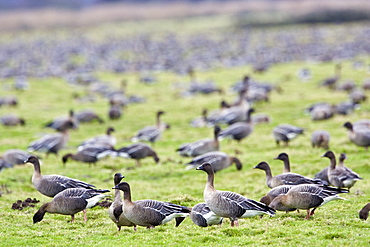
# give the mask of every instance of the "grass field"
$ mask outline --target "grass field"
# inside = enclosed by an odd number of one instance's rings
[[[52,155],[42,159],[42,174],[59,174],[83,180],[104,189],[113,188],[113,174],[120,171],[131,186],[133,200],[152,199],[172,202],[191,207],[203,200],[203,191],[207,174],[194,170],[186,171],[184,164],[191,160],[181,157],[174,151],[180,144],[212,136],[212,128],[195,129],[188,126],[189,121],[200,114],[203,108],[216,109],[221,100],[233,101],[236,95],[227,89],[247,74],[258,80],[265,81],[283,88],[281,93],[273,91],[270,96],[270,102],[255,103],[256,113],[268,113],[273,120],[267,124],[256,125],[253,133],[241,143],[222,141],[221,151],[237,156],[243,164],[243,169],[238,172],[234,166],[216,173],[215,183],[216,189],[234,191],[257,201],[270,189],[266,186],[263,171],[251,169],[261,161],[267,161],[271,165],[273,174],[281,174],[283,167],[282,162],[272,159],[282,152],[289,153],[292,171],[310,177],[328,165],[330,160],[320,158],[326,151],[322,149],[312,149],[309,136],[316,129],[327,129],[331,135],[330,149],[337,154],[344,152],[349,156],[346,165],[364,177],[352,188],[350,193],[343,195],[347,200],[332,202],[318,209],[310,220],[304,220],[305,212],[278,213],[273,217],[241,219],[239,228],[231,228],[229,219],[225,219],[221,228],[217,226],[200,228],[187,219],[176,229],[173,222],[150,230],[139,226],[137,233],[131,228],[123,228],[119,233],[114,223],[108,218],[107,209],[98,206],[87,211],[89,221],[85,224],[81,213],[77,214],[75,223],[69,223],[70,216],[46,214],[44,220],[36,224],[32,224],[32,216],[41,205],[51,200],[35,190],[31,182],[33,167],[29,164],[3,170],[0,174],[1,194],[0,201],[1,219],[0,246],[74,246],[78,245],[95,246],[138,246],[161,245],[186,246],[241,246],[245,245],[260,246],[266,245],[279,246],[338,246],[368,246],[370,242],[368,236],[370,224],[358,218],[358,212],[369,200],[370,189],[369,152],[349,142],[346,131],[342,126],[344,122],[370,118],[370,106],[368,101],[362,104],[360,109],[347,116],[339,116],[323,121],[313,121],[303,112],[307,106],[316,102],[338,103],[347,99],[347,93],[318,87],[320,81],[333,74],[334,63],[297,62],[274,65],[264,74],[254,74],[250,66],[227,68],[216,68],[198,73],[198,78],[201,82],[211,78],[224,90],[225,94],[199,95],[182,99],[173,84],[180,81],[187,85],[188,77],[166,72],[155,73],[158,82],[150,86],[139,82],[137,73],[115,74],[97,71],[96,76],[117,88],[124,77],[128,82],[127,93],[143,96],[148,100],[144,103],[128,105],[119,121],[109,121],[107,117],[108,101],[98,96],[96,102],[79,103],[71,96],[76,92],[83,94],[86,89],[68,86],[61,78],[29,78],[30,90],[24,91],[2,90],[1,95],[16,95],[20,103],[16,108],[4,107],[0,109],[1,114],[15,112],[26,119],[27,125],[10,128],[1,126],[0,153],[11,148],[26,149],[29,143],[50,130],[43,129],[42,125],[57,116],[66,115],[69,109],[77,111],[88,108],[94,109],[107,121],[103,124],[81,124],[78,130],[71,131],[71,138],[67,148],[57,157]],[[106,158],[91,166],[73,161],[63,167],[61,160],[63,154],[75,151],[78,144],[87,138],[104,133],[108,126],[112,126],[117,130],[114,134],[118,140],[117,148],[131,144],[130,139],[142,126],[154,124],[156,110],[165,110],[163,120],[171,125],[154,147],[162,161],[157,165],[150,159],[142,160],[142,167],[136,167],[133,160]],[[289,123],[305,128],[306,134],[292,141],[289,147],[277,147],[272,136],[272,128],[281,123]],[[369,75],[368,69],[353,70],[352,60],[341,61],[343,79],[353,79],[359,86]],[[31,197],[41,201],[33,208],[26,208],[20,211],[11,209],[12,203]],[[295,75],[301,67],[309,68],[314,76],[307,82],[301,82]],[[364,55],[361,59],[369,64],[369,57]]]

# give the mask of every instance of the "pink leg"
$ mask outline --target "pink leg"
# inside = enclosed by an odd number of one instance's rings
[[[84,221],[86,224],[87,220],[86,209],[83,210],[84,217]]]
[[[71,221],[73,224],[74,220],[74,215],[71,215]]]

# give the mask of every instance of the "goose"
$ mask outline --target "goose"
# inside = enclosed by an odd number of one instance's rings
[[[28,147],[28,151],[31,152],[35,151],[46,152],[46,157],[50,153],[55,153],[53,154],[58,155],[59,150],[63,149],[66,145],[69,140],[69,134],[68,130],[74,128],[75,125],[74,125],[72,121],[66,121],[60,128],[60,132],[55,133],[47,134],[40,138],[30,143]]]
[[[0,171],[2,171],[4,169],[8,168],[12,168],[13,166],[13,164],[8,162],[8,161],[5,160],[0,157]]]
[[[370,203],[366,204],[360,211],[359,214],[359,218],[363,220],[367,220],[369,214],[370,208]]]
[[[251,121],[251,115],[254,111],[253,107],[252,109],[247,110],[246,116],[247,116],[245,121],[241,122],[237,122],[232,124],[228,127],[220,132],[219,137],[220,140],[227,139],[233,139],[238,141],[239,142],[243,139],[250,135],[253,131],[253,125]]]
[[[321,157],[325,157],[330,159],[330,165],[328,169],[328,179],[331,185],[332,185],[339,188],[346,188],[350,189],[357,181],[362,179],[362,178],[358,176],[358,174],[349,169],[346,169],[346,167],[340,167],[336,166],[336,159],[334,154],[332,151],[328,151]]]
[[[228,167],[235,163],[237,170],[241,170],[242,168],[242,164],[238,158],[229,155],[223,152],[219,151],[212,151],[214,152],[209,152],[205,154],[197,156],[198,157],[193,158],[191,162],[187,163],[187,170],[195,168],[206,162],[211,164],[213,168],[214,172],[216,172]]]
[[[75,129],[78,127],[78,123],[75,118],[73,109],[69,111],[69,117],[59,117],[48,123],[43,126],[46,127],[54,129],[58,131],[62,131],[63,130],[66,123],[67,122],[72,122],[73,126]]]
[[[69,188],[61,192],[56,195],[51,202],[48,202],[42,205],[37,212],[33,215],[33,223],[41,222],[46,212],[54,214],[71,215],[71,222],[74,222],[74,215],[82,210],[84,214],[84,222],[87,223],[86,209],[93,207],[97,204],[98,201],[108,196],[95,189],[75,188]]]
[[[361,89],[354,89],[349,93],[348,97],[350,101],[356,104],[360,104],[360,103],[365,101],[367,100],[367,96],[365,92]]]
[[[300,135],[304,133],[304,129],[301,128],[293,125],[287,124],[280,124],[273,129],[273,135],[278,146],[280,142],[281,141],[285,143],[285,146],[288,146],[289,142],[294,139],[299,135]]]
[[[25,160],[26,160],[31,156],[32,156],[31,154],[23,150],[17,149],[7,149],[0,157],[0,158],[8,162],[13,165],[23,165]]]
[[[311,118],[313,121],[324,120],[331,118],[334,116],[336,109],[336,107],[327,103],[323,104],[316,105],[315,107],[314,107],[309,111]]]
[[[228,108],[216,119],[214,123],[217,124],[225,124],[229,125],[233,124],[237,122],[244,121],[246,120],[246,112],[251,108],[250,103],[249,103],[246,98],[247,90],[246,88],[239,93],[239,97],[236,103],[232,106]]]
[[[209,209],[209,207],[203,202],[204,203],[199,203],[194,206],[191,211],[190,215],[190,219],[197,225],[201,227],[206,227],[214,225],[219,225],[221,226],[223,219],[224,218],[217,215]]]
[[[288,208],[305,209],[307,210],[307,215],[305,219],[309,219],[314,213],[317,208],[324,205],[329,202],[333,200],[346,200],[338,195],[338,193],[347,193],[347,190],[342,190],[335,188],[324,186],[320,186],[309,184],[299,184],[301,185],[296,185],[289,189],[289,191],[284,195],[280,195],[275,198],[269,205],[271,208],[275,209],[281,206],[288,207]],[[314,208],[311,210],[309,209]]]
[[[272,217],[276,211],[262,203],[247,198],[241,195],[234,192],[216,190],[214,187],[214,171],[210,163],[204,163],[195,169],[201,170],[207,173],[208,177],[204,191],[204,199],[206,204],[212,212],[221,217],[229,218],[231,222],[231,227],[238,226],[238,219],[243,218],[266,214]]]
[[[163,111],[158,111],[156,115],[156,125],[154,126],[147,126],[138,131],[136,135],[130,140],[133,142],[144,141],[148,141],[152,143],[153,144],[160,139],[161,135],[164,130],[169,128],[169,125],[165,123],[162,123],[160,119],[161,117],[165,112]]]
[[[322,130],[317,130],[313,132],[312,131],[311,140],[311,144],[313,148],[317,147],[320,148],[329,149],[330,135],[328,131]]]
[[[114,104],[112,103],[110,103],[110,106],[108,110],[108,116],[110,120],[116,120],[121,118],[122,114],[122,107]]]
[[[105,135],[99,135],[88,139],[84,141],[79,145],[78,150],[81,150],[86,146],[96,145],[105,146],[108,148],[112,148],[116,145],[117,141],[116,137],[115,137],[111,134],[116,130],[112,127],[108,127]]]
[[[354,127],[351,122],[347,122],[343,125],[348,131],[348,136],[350,140],[350,141],[359,146],[364,147],[367,151],[370,144],[370,128],[361,127],[355,128]]]
[[[15,126],[19,125],[24,126],[25,124],[25,120],[22,118],[21,118],[14,114],[8,114],[0,117],[0,123],[4,125],[5,126]]]
[[[299,174],[291,173],[290,172],[277,175],[273,177],[271,171],[270,167],[267,162],[261,161],[258,165],[253,168],[256,169],[260,169],[265,171],[266,175],[266,183],[269,188],[273,188],[278,186],[281,185],[289,185],[308,184],[322,184],[322,181],[305,177]]]
[[[117,225],[118,231],[120,231],[122,226],[132,226],[136,227],[136,225],[131,222],[127,219],[123,213],[123,207],[122,209],[123,204],[120,191],[119,189],[115,190],[114,200],[110,206],[108,210],[109,217],[111,218],[113,222]],[[114,176],[114,185],[117,186],[121,181],[124,177],[121,173],[116,173]]]
[[[141,166],[140,160],[147,157],[153,157],[154,160],[157,164],[160,160],[158,156],[157,155],[157,154],[151,147],[144,143],[135,143],[133,144],[119,149],[115,152],[115,156],[119,156],[124,158],[128,158],[135,159],[136,164],[137,166]]]
[[[272,121],[270,116],[266,114],[262,113],[258,113],[260,114],[254,114],[251,118],[252,123],[255,124],[270,123]]]
[[[78,188],[91,189],[95,187],[95,186],[79,180],[59,175],[42,175],[41,173],[40,164],[38,158],[34,156],[30,156],[24,163],[32,163],[34,167],[34,172],[32,178],[32,182],[35,188],[42,194],[49,197],[53,197],[63,190],[70,188]],[[107,192],[109,191],[103,190],[98,190],[101,192]]]
[[[89,109],[85,109],[87,110],[83,110],[77,113],[76,113],[75,117],[78,122],[80,123],[84,123],[91,122],[95,120],[99,122],[100,123],[104,123],[104,120],[93,111]]]
[[[190,214],[190,209],[184,206],[177,205],[172,203],[165,202],[147,199],[146,200],[132,201],[131,198],[131,192],[130,185],[126,182],[122,182],[112,188],[121,190],[124,194],[123,207],[123,213],[129,221],[136,225],[143,226],[149,228],[154,228],[155,226],[162,225],[170,221],[175,218],[179,218],[183,219]],[[179,226],[178,220],[176,226]],[[135,226],[133,230],[136,230]]]
[[[192,119],[189,124],[190,126],[195,128],[199,128],[207,126],[208,119],[207,118],[208,111],[207,109],[203,109],[202,111],[202,115],[199,117]]]
[[[314,178],[320,179],[327,182],[329,185],[328,170],[330,165],[321,170],[320,172],[316,173]],[[339,161],[337,167],[344,167],[344,160],[348,158],[347,157],[346,154],[342,153],[341,152],[339,159],[338,159]],[[349,168],[345,167],[345,169],[349,169],[350,170]]]
[[[261,202],[268,206],[277,196],[281,195],[285,195],[291,188],[295,186],[296,185],[280,185],[278,186],[273,188],[264,196],[260,199],[260,203]],[[290,211],[294,211],[297,209],[295,208],[286,207],[282,205],[277,205],[279,206],[276,206],[275,210],[279,211],[283,211],[287,212]]]
[[[211,127],[217,124],[218,119],[225,113],[230,106],[229,105],[226,101],[222,100],[220,104],[220,108],[215,110],[214,110],[208,114],[207,119],[207,126]]]
[[[96,164],[96,162],[102,158],[112,154],[114,153],[114,149],[108,146],[101,145],[97,144],[93,145],[86,145],[76,153],[75,154],[69,153],[65,154],[62,158],[62,161],[64,165],[68,162],[69,159],[86,163],[90,164]]]
[[[181,156],[188,157],[193,157],[197,156],[213,151],[218,151],[219,149],[219,139],[218,141],[219,134],[221,130],[219,126],[215,124],[214,131],[214,138],[212,139],[206,138],[208,139],[203,139],[190,143],[183,144],[176,150]]]
[[[355,110],[359,108],[359,104],[354,103],[352,102],[345,101],[338,103],[336,106],[336,113],[342,115],[348,115],[352,113]]]
[[[331,89],[335,89],[336,87],[336,83],[339,81],[340,77],[341,68],[341,64],[336,64],[335,67],[335,75],[331,77],[324,79],[321,83],[322,86],[325,86]]]

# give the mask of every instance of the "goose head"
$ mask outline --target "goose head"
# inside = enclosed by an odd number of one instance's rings
[[[204,163],[195,169],[198,170],[202,170],[206,172],[207,174],[211,174],[215,172],[214,171],[213,168],[211,164],[206,162],[207,163]]]
[[[288,154],[284,153],[280,153],[277,157],[273,158],[275,159],[283,161],[290,159],[289,158]]]
[[[353,125],[349,122],[347,122],[343,124],[343,128],[344,127],[348,130],[353,130]]]
[[[114,176],[114,184],[117,185],[119,184],[124,177],[121,173],[116,173]]]

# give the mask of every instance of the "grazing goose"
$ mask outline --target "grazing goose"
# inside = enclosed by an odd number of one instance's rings
[[[79,180],[59,175],[42,175],[41,172],[39,160],[34,156],[30,156],[24,163],[32,163],[34,167],[34,172],[32,178],[32,182],[35,188],[42,194],[49,197],[53,197],[60,192],[66,189],[71,188],[80,188],[91,189],[95,186]],[[99,190],[99,192],[108,192],[105,190]]]
[[[358,174],[349,169],[346,169],[346,167],[337,167],[336,164],[336,159],[334,154],[332,151],[328,151],[321,157],[326,157],[330,159],[330,165],[328,169],[328,179],[331,185],[332,185],[339,188],[346,188],[350,189],[357,181],[362,179],[362,178],[358,176]]]
[[[117,150],[115,155],[120,157],[127,158],[135,159],[136,164],[137,166],[141,166],[140,160],[147,157],[153,157],[154,160],[157,164],[160,160],[156,153],[151,147],[144,143],[136,143],[131,145],[130,145]]]
[[[289,142],[298,136],[304,133],[304,129],[303,129],[299,127],[288,124],[280,124],[273,129],[273,135],[276,141],[277,145],[279,145],[281,141],[285,143],[285,146],[288,146]]]
[[[108,148],[112,148],[116,145],[117,141],[116,137],[115,137],[111,134],[116,130],[112,127],[108,127],[105,135],[99,135],[86,140],[79,145],[78,150],[81,150],[86,146],[96,145],[105,146]]]
[[[225,191],[219,191],[214,188],[214,172],[211,163],[205,163],[198,167],[197,166],[197,170],[202,170],[207,173],[208,177],[204,191],[204,199],[207,206],[217,215],[221,217],[225,217],[229,218],[231,222],[231,226],[238,226],[238,219],[243,218],[266,214],[272,216],[275,214],[275,211],[262,203],[249,199],[239,194],[233,192]]]
[[[218,124],[217,121],[227,110],[230,107],[227,102],[223,100],[220,104],[220,108],[212,111],[207,117],[207,126],[213,126],[217,124]]]
[[[18,149],[8,149],[10,150],[6,150],[0,157],[0,158],[13,165],[23,165],[25,160],[26,160],[31,156],[32,156],[31,154],[25,151]]]
[[[213,168],[214,172],[216,172],[228,167],[235,163],[237,170],[241,170],[242,168],[242,164],[238,158],[229,155],[223,152],[217,151],[213,151],[215,152],[209,152],[205,154],[196,157],[192,159],[192,161],[186,164],[187,166],[187,170],[195,168],[206,162],[211,164]]]
[[[311,144],[313,148],[318,147],[318,148],[320,147],[325,149],[329,149],[329,146],[330,136],[329,132],[328,132],[324,130],[317,130],[313,132],[311,136]]]
[[[359,218],[363,220],[367,220],[367,219],[369,215],[370,207],[370,203],[367,204],[360,210],[359,214]]]
[[[123,209],[123,213],[127,218],[130,221],[135,225],[144,226],[148,228],[153,228],[156,226],[164,224],[175,218],[179,218],[184,219],[184,217],[189,216],[191,210],[187,207],[174,204],[170,203],[147,199],[148,200],[131,201],[131,194],[130,185],[126,182],[121,182],[112,189],[118,189],[124,192]],[[178,220],[176,226],[179,226]]]
[[[87,110],[83,110],[77,113],[76,113],[75,117],[78,122],[80,123],[84,123],[91,122],[95,120],[99,122],[100,123],[104,123],[104,120],[93,111],[88,109]]]
[[[34,214],[33,219],[33,223],[40,222],[43,218],[46,212],[54,214],[71,215],[71,222],[74,222],[74,215],[82,210],[84,214],[84,222],[87,222],[86,209],[89,208],[94,207],[98,201],[108,196],[103,194],[99,191],[94,189],[76,188],[69,188],[59,193],[54,197],[52,201],[44,204],[40,207],[38,211]]]
[[[58,131],[62,131],[63,130],[66,123],[67,122],[72,122],[73,126],[73,128],[77,128],[78,127],[78,123],[75,118],[73,109],[72,111],[71,109],[69,112],[69,117],[59,117],[50,122],[44,125],[46,126],[43,127],[46,127],[54,129]]]
[[[55,153],[53,154],[58,155],[59,150],[60,150],[65,147],[69,139],[69,136],[68,129],[72,129],[75,126],[72,121],[66,121],[60,128],[60,132],[56,133],[48,134],[45,135],[39,139],[34,141],[29,145],[28,150],[29,151],[31,152],[36,151],[46,152],[46,157],[50,153]]]
[[[370,144],[370,128],[361,127],[357,128],[354,128],[352,124],[350,122],[346,122],[343,126],[349,131],[348,134],[350,141],[359,146],[364,147],[367,151]]]
[[[19,125],[23,126],[25,125],[25,121],[24,119],[17,116],[18,115],[11,114],[7,114],[9,115],[4,115],[0,117],[0,123],[4,125],[5,126],[15,126]]]
[[[275,198],[269,205],[270,207],[275,209],[281,206],[298,209],[307,209],[307,215],[305,219],[309,219],[313,215],[316,208],[324,205],[329,202],[333,200],[346,200],[338,195],[338,193],[347,193],[347,190],[342,190],[335,188],[324,186],[320,186],[309,184],[302,184],[293,186],[285,195],[280,195]],[[310,211],[311,207],[313,209]]]
[[[276,187],[271,189],[267,194],[260,199],[260,203],[261,202],[268,206],[277,196],[281,195],[285,195],[291,188],[295,186],[296,185],[280,185]],[[296,209],[294,208],[286,207],[280,204],[276,206],[275,210],[280,211],[284,211],[286,212],[291,211],[295,211]]]
[[[165,123],[162,123],[160,119],[161,117],[165,112],[163,111],[158,111],[156,115],[156,125],[154,126],[147,126],[138,131],[138,133],[131,139],[133,142],[144,141],[148,141],[152,143],[153,144],[158,140],[159,140],[163,131],[169,128],[169,125]]]
[[[206,227],[214,225],[221,225],[223,220],[223,218],[217,215],[209,209],[209,207],[205,204],[207,203],[197,203],[192,209],[190,215],[190,219],[197,225],[201,227]]]
[[[70,153],[66,154],[62,157],[62,161],[64,165],[66,164],[69,159],[76,160],[74,161],[79,161],[90,164],[96,164],[96,162],[102,158],[112,154],[114,153],[114,149],[108,146],[96,144],[94,145],[86,145],[81,148],[78,152],[74,154]]]
[[[356,104],[359,104],[367,100],[367,96],[365,92],[361,89],[355,89],[351,91],[348,96],[350,101]]]
[[[193,157],[197,156],[213,151],[218,151],[219,149],[219,143],[218,139],[220,131],[221,131],[220,127],[217,124],[214,128],[214,138],[212,139],[206,138],[208,139],[203,139],[190,143],[183,144],[176,150],[181,156],[188,157]]]
[[[202,114],[200,117],[195,118],[191,120],[189,124],[190,124],[191,127],[197,128],[206,127],[207,125],[208,120],[207,119],[208,110],[207,109],[203,109]]]
[[[239,142],[243,139],[250,135],[253,131],[253,125],[251,121],[251,115],[254,111],[253,107],[252,109],[247,110],[246,116],[247,116],[245,121],[241,122],[237,122],[232,124],[228,127],[220,132],[219,137],[220,140],[227,139],[233,139],[238,141]]]
[[[271,171],[270,167],[267,163],[263,161],[258,164],[258,165],[253,168],[256,169],[260,169],[265,171],[266,175],[266,183],[269,188],[273,188],[278,186],[281,185],[289,185],[308,184],[322,184],[322,181],[305,177],[299,174],[291,173],[290,172],[277,175],[273,177]]]
[[[108,210],[109,217],[111,218],[113,222],[117,225],[118,231],[122,230],[121,229],[121,226],[132,226],[136,227],[136,225],[131,222],[127,219],[123,213],[123,207],[122,209],[123,204],[120,190],[116,189],[115,192],[114,200],[110,206]],[[117,186],[121,181],[124,177],[121,173],[116,173],[114,176],[114,185]]]

